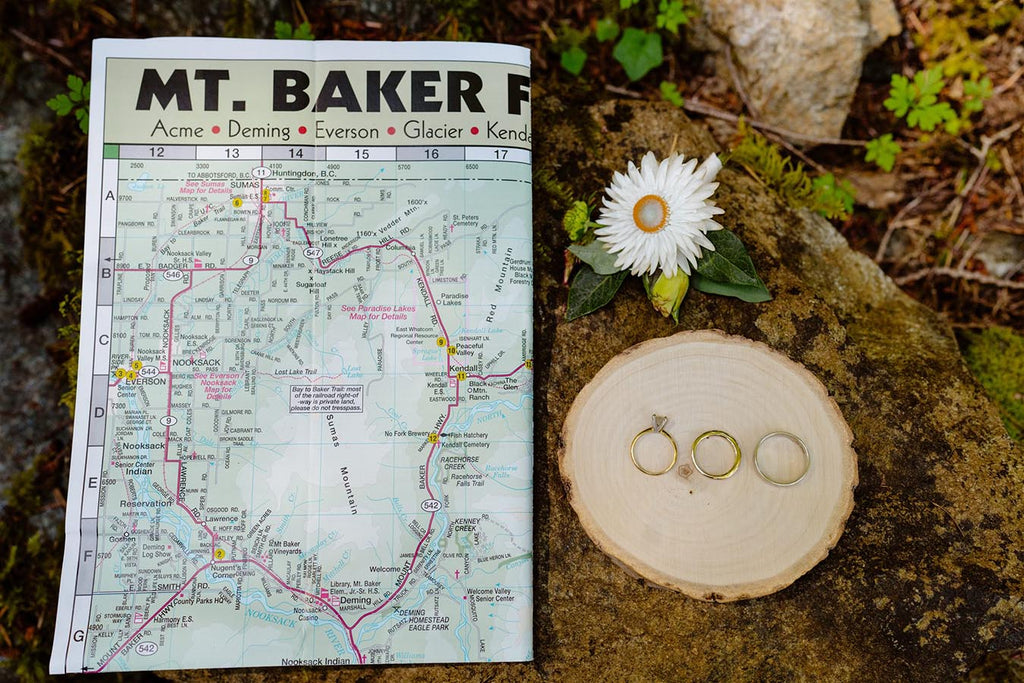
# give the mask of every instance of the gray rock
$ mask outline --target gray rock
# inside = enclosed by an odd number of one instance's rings
[[[990,274],[999,278],[1010,278],[1024,267],[1024,236],[1010,233],[998,232],[989,232],[978,238],[980,241],[974,254],[974,258],[983,263]]]
[[[729,46],[740,76],[761,121],[817,137],[837,137],[840,133],[860,77],[864,57],[887,38],[900,32],[899,17],[891,0],[706,0],[702,0],[703,14],[695,29],[696,43],[719,53],[719,73],[729,78],[725,45]]]

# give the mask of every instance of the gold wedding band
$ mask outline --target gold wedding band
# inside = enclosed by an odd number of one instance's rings
[[[695,468],[704,476],[713,479],[720,480],[729,478],[738,470],[741,460],[741,452],[737,441],[729,434],[721,430],[710,430],[700,435],[693,443],[691,449],[691,459]],[[717,436],[726,439],[732,447],[735,454],[735,459],[731,467],[725,472],[717,474],[710,473],[702,468],[697,460],[697,449],[699,444],[706,439]]]
[[[658,476],[666,473],[673,469],[676,463],[678,455],[677,447],[676,443],[670,434],[664,430],[664,426],[667,422],[667,418],[656,415],[652,415],[652,426],[645,429],[636,434],[630,445],[630,456],[633,463],[636,468],[645,474],[652,476]],[[667,438],[671,444],[673,451],[672,460],[666,468],[660,471],[649,470],[641,465],[636,458],[635,449],[637,443],[644,435],[649,433],[660,434]]]
[[[776,431],[767,434],[761,438],[754,452],[754,461],[755,467],[760,475],[764,480],[777,486],[783,487],[795,485],[803,479],[809,471],[810,465],[810,456],[809,451],[804,441],[797,436],[791,433],[783,431]],[[778,436],[788,438],[799,446],[803,453],[805,464],[803,471],[795,479],[788,481],[781,481],[774,479],[766,474],[761,468],[758,460],[759,450],[762,445],[769,439]]]

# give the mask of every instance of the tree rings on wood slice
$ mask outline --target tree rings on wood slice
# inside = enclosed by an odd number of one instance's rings
[[[564,423],[560,469],[569,499],[588,535],[602,550],[626,568],[651,582],[706,601],[734,601],[766,595],[784,588],[820,562],[837,543],[852,508],[858,472],[851,431],[822,383],[806,368],[758,342],[709,330],[683,333],[638,344],[613,358],[578,395]],[[710,435],[697,444],[695,469],[690,449],[701,434],[718,429],[735,439],[735,445],[724,435]],[[810,462],[802,479],[788,487],[771,484],[755,467],[755,449],[763,475],[784,483],[798,478]],[[716,480],[699,472],[722,475],[732,467],[737,447],[742,458],[730,477]],[[758,447],[764,436],[777,431],[794,435],[771,437]],[[651,418],[655,415],[667,417],[660,429]],[[679,455],[672,465],[673,440]]]

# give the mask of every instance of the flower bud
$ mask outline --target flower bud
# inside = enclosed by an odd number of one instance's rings
[[[654,306],[665,317],[671,315],[678,324],[678,312],[682,301],[688,290],[689,276],[679,268],[674,276],[668,278],[664,272],[660,273],[657,279],[647,292]]]

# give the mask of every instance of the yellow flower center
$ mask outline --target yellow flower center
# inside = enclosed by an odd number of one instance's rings
[[[669,207],[665,200],[659,195],[649,194],[637,201],[633,210],[633,217],[635,225],[644,232],[653,233],[657,232],[664,228],[669,216]]]

